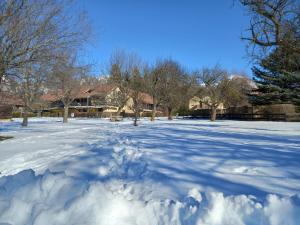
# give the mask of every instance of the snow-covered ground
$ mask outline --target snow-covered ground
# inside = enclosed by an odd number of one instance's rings
[[[179,120],[169,121],[162,119],[153,123],[146,120],[140,121],[140,126],[134,127],[129,120],[117,123],[102,119],[73,119],[67,124],[62,124],[60,118],[31,119],[28,128],[21,128],[19,120],[9,123],[0,123],[0,134],[15,136],[0,143],[0,225],[53,225],[69,224],[74,225],[165,225],[193,224],[202,225],[233,225],[248,224],[295,225],[300,224],[300,123],[223,121],[213,122],[201,120]]]

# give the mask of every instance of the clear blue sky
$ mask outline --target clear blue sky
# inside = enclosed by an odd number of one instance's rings
[[[245,71],[251,76],[249,60],[246,56],[245,47],[246,43],[241,41],[240,37],[242,33],[247,27],[249,23],[249,19],[243,9],[238,3],[233,7],[233,0],[130,0],[78,0],[79,6],[86,10],[90,19],[95,35],[93,46],[88,48],[87,52],[89,59],[97,64],[93,72],[99,74],[106,66],[109,58],[112,52],[117,49],[123,49],[130,52],[135,52],[145,60],[151,63],[155,62],[157,58],[171,57],[183,64],[186,68],[191,70],[205,66],[212,66],[218,63],[223,67],[229,70]]]

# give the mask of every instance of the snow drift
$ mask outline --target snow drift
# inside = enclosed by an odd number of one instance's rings
[[[300,223],[300,208],[298,196],[288,197],[280,197],[276,195],[269,195],[261,202],[253,196],[240,195],[236,196],[225,196],[221,193],[214,192],[210,193],[200,193],[195,189],[190,190],[186,197],[180,200],[174,199],[147,199],[147,186],[143,187],[130,183],[125,183],[121,181],[101,182],[89,182],[73,178],[61,173],[52,173],[48,170],[42,175],[37,175],[31,170],[25,170],[13,176],[1,177],[0,182],[0,224],[23,225],[27,224],[38,225],[62,225],[66,224],[79,225],[103,225],[160,225],[167,224],[177,225],[181,224],[216,225],[240,225],[245,224],[296,225]]]

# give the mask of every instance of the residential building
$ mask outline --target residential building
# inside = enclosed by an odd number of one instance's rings
[[[87,116],[104,117],[108,117],[117,113],[119,109],[117,105],[113,103],[113,97],[115,93],[121,90],[117,87],[106,84],[100,84],[98,85],[81,87],[76,96],[74,100],[70,106],[70,114],[76,116]],[[46,107],[44,108],[44,112],[58,111],[63,108],[63,104],[59,98],[59,96],[54,94],[53,92],[49,92],[42,96],[42,100],[46,103]],[[142,115],[152,111],[153,104],[153,100],[151,96],[146,93],[142,93],[143,105]],[[124,107],[120,110],[122,114],[126,114],[128,115],[133,114],[132,108],[133,102],[132,98],[129,97],[127,102]]]

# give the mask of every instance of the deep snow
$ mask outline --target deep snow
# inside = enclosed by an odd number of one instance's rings
[[[160,120],[153,123],[143,119],[138,127],[132,127],[132,120],[116,123],[98,119],[72,119],[69,124],[62,124],[59,118],[32,119],[29,128],[21,128],[18,120],[12,123],[0,123],[1,134],[14,136],[14,138],[0,142],[0,224],[101,224],[105,225],[116,224],[197,224],[201,225],[218,224],[238,225],[243,224],[300,224],[300,123],[222,121],[214,122],[195,120],[176,120],[172,121]]]

